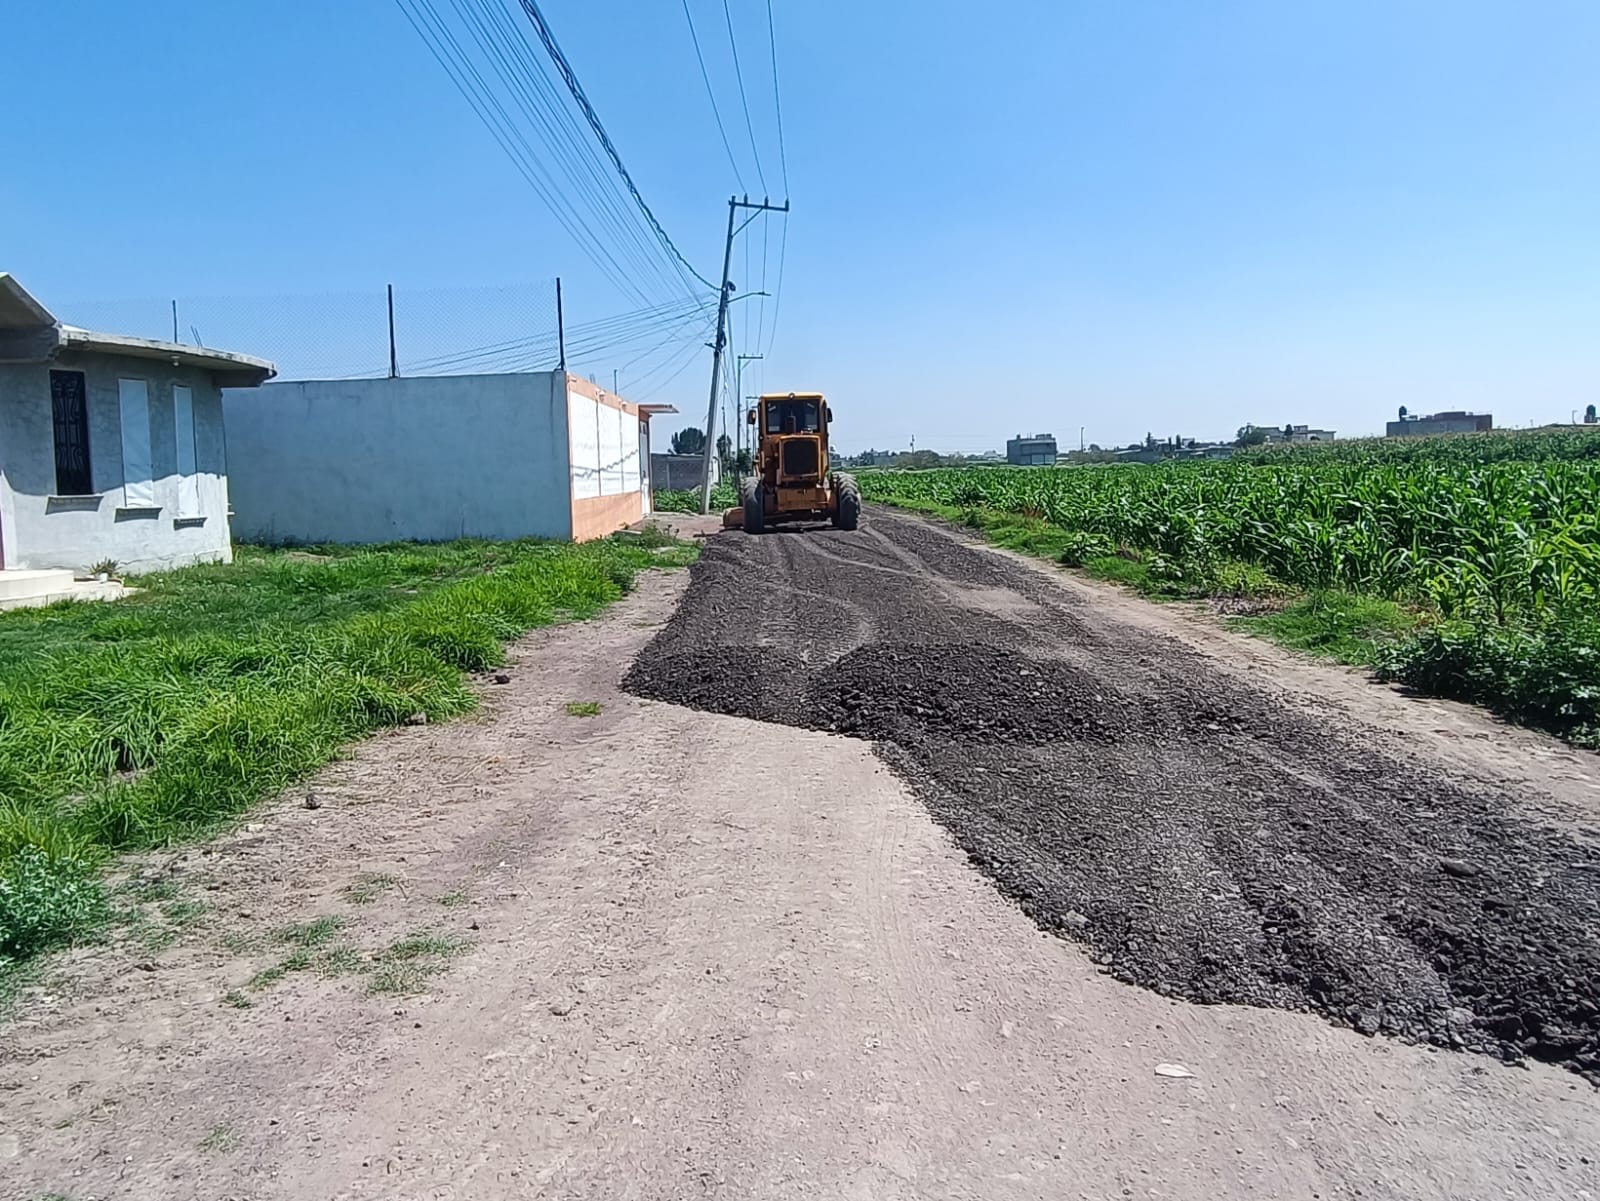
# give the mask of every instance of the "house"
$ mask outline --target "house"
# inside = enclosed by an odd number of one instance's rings
[[[1331,442],[1336,440],[1336,431],[1313,428],[1303,424],[1292,424],[1283,427],[1263,426],[1254,427],[1265,431],[1267,442],[1273,444],[1299,444],[1321,442]]]
[[[1007,441],[1006,448],[1006,461],[1013,465],[1055,465],[1057,458],[1057,444],[1053,434],[1019,435]]]
[[[120,569],[147,571],[231,558],[227,457],[221,388],[254,389],[275,374],[272,363],[242,354],[170,342],[93,332],[62,323],[8,273],[0,273],[0,565],[5,571],[30,570],[67,580],[109,560]]]
[[[1457,433],[1490,431],[1493,427],[1492,414],[1477,414],[1465,411],[1450,411],[1427,415],[1407,415],[1403,409],[1399,420],[1386,422],[1385,437],[1428,436]]]
[[[600,537],[638,522],[650,512],[650,417],[674,408],[632,404],[565,370],[508,374],[278,382],[225,395],[235,532],[243,539],[268,543],[443,541],[466,537],[501,540],[531,537],[580,541]]]

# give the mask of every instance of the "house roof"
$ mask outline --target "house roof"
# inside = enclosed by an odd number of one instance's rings
[[[276,375],[275,365],[267,360],[240,353],[159,340],[91,331],[62,323],[8,273],[0,271],[0,361],[19,362],[49,361],[67,350],[94,352],[161,360],[174,364],[212,371],[220,387],[255,387]]]

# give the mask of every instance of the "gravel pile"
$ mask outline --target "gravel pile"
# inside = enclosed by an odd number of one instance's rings
[[[678,613],[631,667],[625,685],[638,694],[695,708],[870,738],[980,868],[1039,924],[1079,942],[1113,976],[1179,998],[1313,1011],[1351,1029],[1517,1060],[1527,1056],[1564,1065],[1600,1084],[1600,830],[1558,831],[1518,816],[1515,801],[1427,764],[1379,752],[1369,731],[1334,729],[1265,689],[1245,688],[1198,657],[1140,630],[1103,620],[1032,571],[913,519],[875,512],[859,532],[719,536],[709,542]]]

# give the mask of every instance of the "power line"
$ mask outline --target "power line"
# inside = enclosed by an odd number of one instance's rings
[[[534,0],[519,0],[522,8],[533,22],[537,33],[568,89],[626,185],[634,200],[662,243],[701,284],[714,290],[718,287],[700,275],[672,241],[644,200],[571,67]]]
[[[688,0],[683,0],[682,7],[687,21],[699,67],[720,136],[731,167],[741,190],[745,190],[743,179],[731,147],[713,90],[689,6]]]
[[[728,0],[722,0],[742,108],[758,177],[765,194],[767,189],[757,147],[745,91],[739,57]]]
[[[785,212],[780,237],[780,249],[778,260],[777,280],[773,290],[774,306],[774,315],[768,339],[767,352],[770,352],[776,334],[781,303],[786,251],[788,214]]]
[[[578,246],[608,280],[622,292],[631,294],[642,303],[649,303],[649,298],[627,280],[626,274],[581,215],[559,196],[559,190],[497,98],[468,58],[429,0],[411,0],[415,10],[404,0],[396,2],[435,59],[523,177]]]
[[[775,32],[772,0],[767,0],[767,12],[775,111],[782,176],[785,198],[789,199],[789,189],[783,128],[781,100],[775,38]]]
[[[589,138],[582,133],[558,88],[541,67],[520,26],[514,23],[498,0],[450,0],[456,12],[490,62],[505,89],[535,129],[551,157],[569,181],[571,195],[579,199],[616,240],[641,279],[653,278],[673,290],[692,290],[677,263],[662,257],[660,246],[639,223],[637,213],[618,192],[615,179],[602,165]]]
[[[770,221],[770,213],[763,212],[762,268],[759,289],[761,293],[766,293],[768,253],[768,241]],[[753,344],[759,352],[762,341],[765,324],[764,309],[766,296],[761,294],[758,298],[758,311],[757,334]],[[748,322],[746,332],[748,336]]]

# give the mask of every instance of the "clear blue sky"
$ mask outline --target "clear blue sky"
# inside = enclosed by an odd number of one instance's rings
[[[945,0],[775,0],[793,214],[777,344],[756,384],[826,389],[835,400],[842,444],[978,450],[1033,429],[1105,443],[1172,433],[1224,436],[1246,420],[1376,431],[1396,407],[1492,409],[1501,425],[1560,419],[1600,396],[1600,13],[1593,0],[1382,0],[956,4]],[[520,283],[565,277],[572,322],[629,308],[557,226],[439,69],[393,0],[85,0],[7,10],[9,111],[0,138],[0,263],[56,308],[68,300]],[[714,278],[733,175],[717,135],[678,0],[545,0],[545,11],[652,207],[703,274]],[[763,166],[778,191],[763,0],[732,0]],[[691,0],[735,152],[755,188],[718,2]],[[701,410],[709,364],[700,360],[659,398]],[[580,364],[609,378],[609,361]]]

